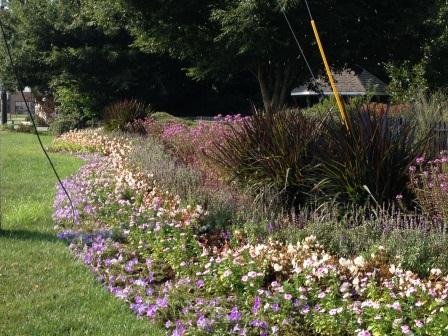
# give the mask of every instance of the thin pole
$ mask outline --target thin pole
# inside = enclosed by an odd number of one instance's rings
[[[335,84],[333,76],[327,60],[321,40],[318,31],[317,26],[314,20],[307,0],[305,0],[305,4],[311,21],[311,25],[313,30],[316,41],[318,45],[319,49],[325,68],[331,87],[335,97],[340,114],[342,121],[346,127],[349,132],[351,128],[349,119],[346,111],[344,102],[341,98],[337,88]]]
[[[6,124],[7,122],[7,97],[6,90],[2,89],[4,90],[1,90],[1,124]]]
[[[334,79],[325,54],[318,32],[316,24],[312,18],[311,23],[312,27],[321,55],[327,74],[330,84],[337,102],[338,108],[343,122],[348,130],[350,131],[349,118],[348,120],[347,114],[344,103],[341,98],[339,94],[338,90],[335,84]]]

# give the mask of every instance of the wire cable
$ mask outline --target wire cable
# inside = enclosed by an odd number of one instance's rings
[[[20,92],[33,126],[39,143],[41,148],[45,155],[56,177],[61,188],[64,192],[69,202],[72,212],[73,222],[75,225],[75,216],[76,212],[71,198],[68,192],[63,184],[61,179],[54,165],[43,144],[41,139],[33,116],[30,109],[27,101],[24,94],[24,90],[20,89]],[[17,69],[15,65],[7,39],[6,34],[2,20],[0,15],[0,26],[5,46],[17,84],[20,88],[20,81]]]
[[[284,9],[282,7],[281,11],[293,36],[296,43],[297,44],[303,58],[312,77],[315,82],[316,80],[316,78],[308,61],[306,57],[303,49],[296,35],[288,18]]]
[[[292,26],[284,9],[285,8],[281,8],[281,11],[293,36],[296,43],[305,62],[311,76],[313,80],[313,85],[316,86],[312,89],[315,90],[319,95],[319,99],[323,99],[325,96],[322,89],[318,86],[318,82],[316,77],[309,63],[302,47]],[[307,3],[308,10],[311,17],[311,13]]]
[[[307,8],[309,15],[310,19],[313,20],[314,20],[312,14],[307,0],[305,0],[305,4]]]

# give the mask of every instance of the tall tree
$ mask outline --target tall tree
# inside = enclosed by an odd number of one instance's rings
[[[8,10],[1,14],[8,31],[8,41],[11,46],[15,64],[20,76],[19,83],[15,82],[10,63],[5,52],[0,52],[0,77],[9,85],[10,89],[17,87],[31,86],[38,97],[54,93],[63,88],[65,97],[72,90],[76,90],[76,94],[86,96],[89,103],[89,109],[99,114],[105,104],[124,98],[135,98],[152,103],[156,107],[173,106],[173,97],[168,97],[167,88],[183,85],[188,93],[193,89],[180,69],[179,61],[157,55],[145,53],[131,46],[133,39],[129,32],[120,25],[114,29],[104,30],[84,8],[85,2],[74,0],[30,0],[26,1],[12,0]],[[4,51],[3,40],[0,50]]]
[[[434,13],[434,15],[427,23],[431,30],[429,34],[424,57],[422,62],[425,67],[427,79],[433,89],[440,88],[444,88],[448,87],[448,2],[445,0],[438,0]]]
[[[176,0],[122,0],[123,7],[128,16],[128,26],[135,39],[135,45],[145,52],[167,54],[187,61],[192,65],[187,69],[190,76],[200,79],[208,76],[223,77],[230,73],[248,71],[256,77],[266,110],[275,110],[284,105],[294,84],[310,77],[281,13],[282,7],[287,12],[313,69],[321,69],[321,61],[314,41],[303,1],[251,0],[183,0],[181,7]],[[423,33],[422,26],[433,0],[424,3],[417,0],[377,1],[343,0],[309,0],[330,60],[335,67],[357,64],[378,72],[382,63],[391,60],[398,61],[421,56]],[[413,45],[418,47],[410,50],[407,45]]]

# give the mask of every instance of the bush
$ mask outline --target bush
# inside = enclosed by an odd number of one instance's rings
[[[322,131],[322,122],[315,119],[305,117],[299,112],[288,110],[273,114],[257,113],[249,119],[243,120],[240,124],[231,126],[231,130],[226,138],[221,142],[215,142],[215,147],[210,155],[211,159],[228,179],[248,188],[259,198],[263,198],[263,195],[274,195],[282,203],[288,207],[303,203],[307,198],[312,187],[309,183],[309,178],[313,173],[317,163],[315,158]]]
[[[411,178],[411,186],[417,197],[417,201],[425,212],[435,217],[443,228],[444,233],[447,229],[448,223],[448,152],[442,153],[439,158],[431,161],[427,161],[423,157],[416,159],[416,166],[410,166]]]
[[[84,127],[87,124],[91,124],[96,116],[93,107],[94,104],[93,99],[84,92],[80,83],[76,81],[65,79],[59,79],[54,81],[51,85],[54,91],[54,97],[56,105],[56,116],[52,126],[54,133],[59,134],[71,129]]]
[[[121,131],[125,130],[125,126],[134,121],[138,119],[144,119],[150,115],[151,111],[150,107],[136,100],[123,100],[123,101],[112,104],[105,108],[104,121],[104,126],[106,130],[112,131],[121,130]]]
[[[37,115],[36,116],[35,114],[34,119],[36,126],[41,127],[47,127],[49,126],[46,120],[43,118]]]
[[[0,126],[0,130],[5,131],[14,131],[14,125],[12,124],[1,124]]]
[[[66,115],[62,114],[58,114],[53,120],[50,124],[49,129],[49,130],[52,134],[59,135],[74,129],[81,128],[82,126],[82,122],[77,114],[72,114]]]
[[[428,134],[418,140],[416,133],[416,124],[414,119],[410,119],[405,122],[396,121],[389,117],[387,113],[381,114],[372,112],[367,106],[348,110],[349,119],[352,126],[350,133],[342,123],[332,122],[327,124],[328,128],[327,148],[321,151],[319,175],[320,180],[317,184],[323,198],[334,199],[341,203],[351,203],[362,204],[373,198],[376,202],[380,203],[393,201],[399,193],[410,197],[408,169],[416,158],[426,151],[428,143]]]
[[[26,133],[30,133],[34,134],[35,132],[35,130],[33,126],[34,125],[20,124],[16,127],[18,128],[15,128],[16,132]]]
[[[419,64],[413,65],[408,62],[404,62],[398,66],[391,63],[386,64],[386,70],[391,80],[388,86],[388,90],[394,103],[407,103],[414,100],[417,97],[423,92],[427,92],[429,86],[425,76],[425,69],[423,64]]]

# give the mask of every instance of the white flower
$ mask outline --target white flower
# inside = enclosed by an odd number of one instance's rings
[[[431,269],[430,273],[435,276],[440,276],[442,273],[443,272],[439,269]]]
[[[362,256],[359,256],[355,258],[354,261],[353,261],[355,265],[361,268],[363,268],[364,267],[366,263],[365,260]]]
[[[273,265],[274,270],[277,272],[281,271],[283,268],[283,266],[276,263]]]
[[[248,272],[247,276],[251,278],[255,278],[257,275],[257,273],[253,271],[249,271],[251,272]]]

